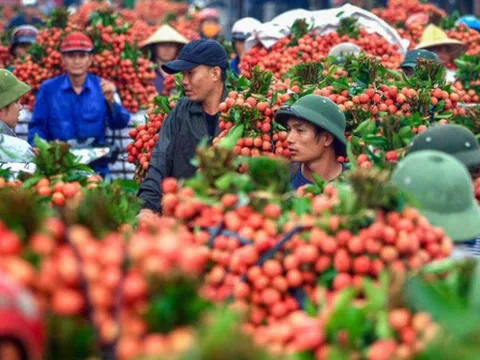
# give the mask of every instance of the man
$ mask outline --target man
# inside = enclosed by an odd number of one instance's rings
[[[437,55],[430,51],[422,49],[417,50],[411,50],[407,52],[403,61],[400,67],[407,76],[411,76],[413,75],[419,59],[430,60],[438,64],[440,61]]]
[[[239,64],[245,52],[245,42],[253,33],[256,30],[261,26],[261,22],[255,19],[250,17],[246,17],[241,19],[234,23],[232,30],[232,42],[234,51],[236,55],[234,59],[231,61],[230,66],[231,70],[237,75],[241,75],[240,74]]]
[[[29,162],[33,159],[34,154],[29,144],[25,141],[17,138],[14,130],[17,124],[21,106],[18,101],[24,95],[30,91],[30,86],[20,81],[9,71],[4,69],[0,69],[0,162]]]
[[[430,221],[432,225],[442,227],[446,233],[455,243],[454,257],[480,257],[480,208],[475,199],[473,188],[469,174],[464,165],[452,156],[441,152],[431,150],[417,151],[403,159],[395,170],[392,176],[392,181],[398,188],[418,201],[422,213]]]
[[[430,127],[425,131],[415,137],[414,138],[408,150],[408,155],[425,150],[434,150],[446,153],[454,157],[466,166],[474,180],[480,177],[480,145],[474,134],[468,129],[462,126],[453,124],[448,124],[444,125],[438,125]]]
[[[311,94],[298,99],[293,106],[281,108],[275,115],[276,121],[286,126],[288,131],[287,140],[292,161],[300,163],[300,168],[292,178],[292,185],[295,189],[314,182],[314,174],[327,181],[331,181],[338,177],[345,169],[342,163],[338,161],[338,156],[346,156],[347,140],[345,136],[346,121],[343,113],[339,107],[329,99],[322,96]]]
[[[80,32],[74,32],[65,37],[61,45],[62,59],[66,73],[43,83],[38,91],[28,135],[29,143],[33,142],[35,135],[47,140],[59,140],[63,141],[74,140],[82,141],[93,138],[95,140],[94,145],[102,145],[105,141],[105,134],[107,125],[112,129],[120,129],[126,127],[130,119],[130,114],[114,99],[115,93],[115,87],[113,83],[87,72],[93,60],[91,53],[93,49],[92,41],[84,34]],[[104,162],[93,169],[102,175],[108,175],[108,164]]]
[[[23,25],[14,29],[11,36],[10,53],[16,58],[21,58],[25,56],[30,46],[35,43],[38,34],[38,30],[34,26],[28,25]]]
[[[163,70],[170,74],[183,72],[183,84],[187,98],[182,99],[169,114],[162,126],[158,142],[152,153],[149,172],[141,185],[138,196],[142,199],[144,210],[140,213],[145,215],[160,211],[161,183],[166,177],[185,178],[193,176],[196,171],[190,160],[194,157],[197,146],[202,139],[206,137],[211,141],[219,133],[218,122],[218,114],[220,104],[226,96],[225,88],[226,74],[228,67],[228,58],[224,49],[217,41],[202,39],[193,41],[185,46],[180,53],[178,59],[163,65]]]
[[[44,26],[46,24],[37,16],[38,12],[36,8],[37,4],[37,0],[22,0],[23,9],[19,14],[10,21],[5,30],[9,30],[19,26],[26,25],[32,25],[38,27]]]
[[[449,38],[443,30],[436,26],[431,24],[425,30],[422,35],[420,44],[414,49],[424,49],[433,52],[437,55],[441,62],[447,69],[446,80],[450,82],[454,82],[456,77],[455,73],[456,72],[447,68],[454,60],[465,52],[468,46],[458,40]]]

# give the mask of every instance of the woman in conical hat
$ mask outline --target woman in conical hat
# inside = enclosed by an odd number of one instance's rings
[[[151,59],[157,66],[156,73],[156,77],[154,81],[154,84],[159,95],[163,92],[164,82],[166,75],[163,71],[161,66],[166,63],[175,60],[183,46],[189,42],[186,38],[170,26],[168,25],[162,25],[159,29],[146,40],[143,42],[142,47],[149,50]]]
[[[435,25],[430,24],[425,30],[422,36],[420,44],[415,49],[425,49],[434,52],[439,58],[442,64],[446,67],[455,59],[464,53],[467,49],[467,45],[457,40],[448,37],[444,31]],[[454,73],[451,71],[447,71],[447,80],[454,81]]]

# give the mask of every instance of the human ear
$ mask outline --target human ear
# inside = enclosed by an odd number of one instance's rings
[[[334,138],[332,134],[328,132],[326,132],[324,133],[325,137],[325,147],[328,147],[332,145],[334,140]]]

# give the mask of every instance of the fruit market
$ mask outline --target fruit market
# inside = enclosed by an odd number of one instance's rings
[[[137,0],[121,1],[0,0],[0,353],[0,360],[154,359],[177,360],[339,360],[480,359],[480,76],[480,3],[473,1],[293,1],[289,2]]]

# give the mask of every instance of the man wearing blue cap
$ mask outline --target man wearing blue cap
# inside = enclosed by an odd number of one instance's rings
[[[160,133],[159,139],[152,153],[148,174],[140,186],[138,197],[143,201],[143,208],[141,216],[160,211],[161,183],[166,177],[183,178],[189,178],[195,174],[196,168],[190,163],[195,154],[196,148],[202,139],[207,138],[210,143],[219,132],[218,121],[219,106],[226,96],[225,86],[228,57],[226,51],[218,42],[213,40],[202,39],[191,42],[184,47],[180,53],[178,59],[162,65],[162,69],[168,74],[183,73],[183,85],[187,97],[181,100],[170,113],[163,124]]]

